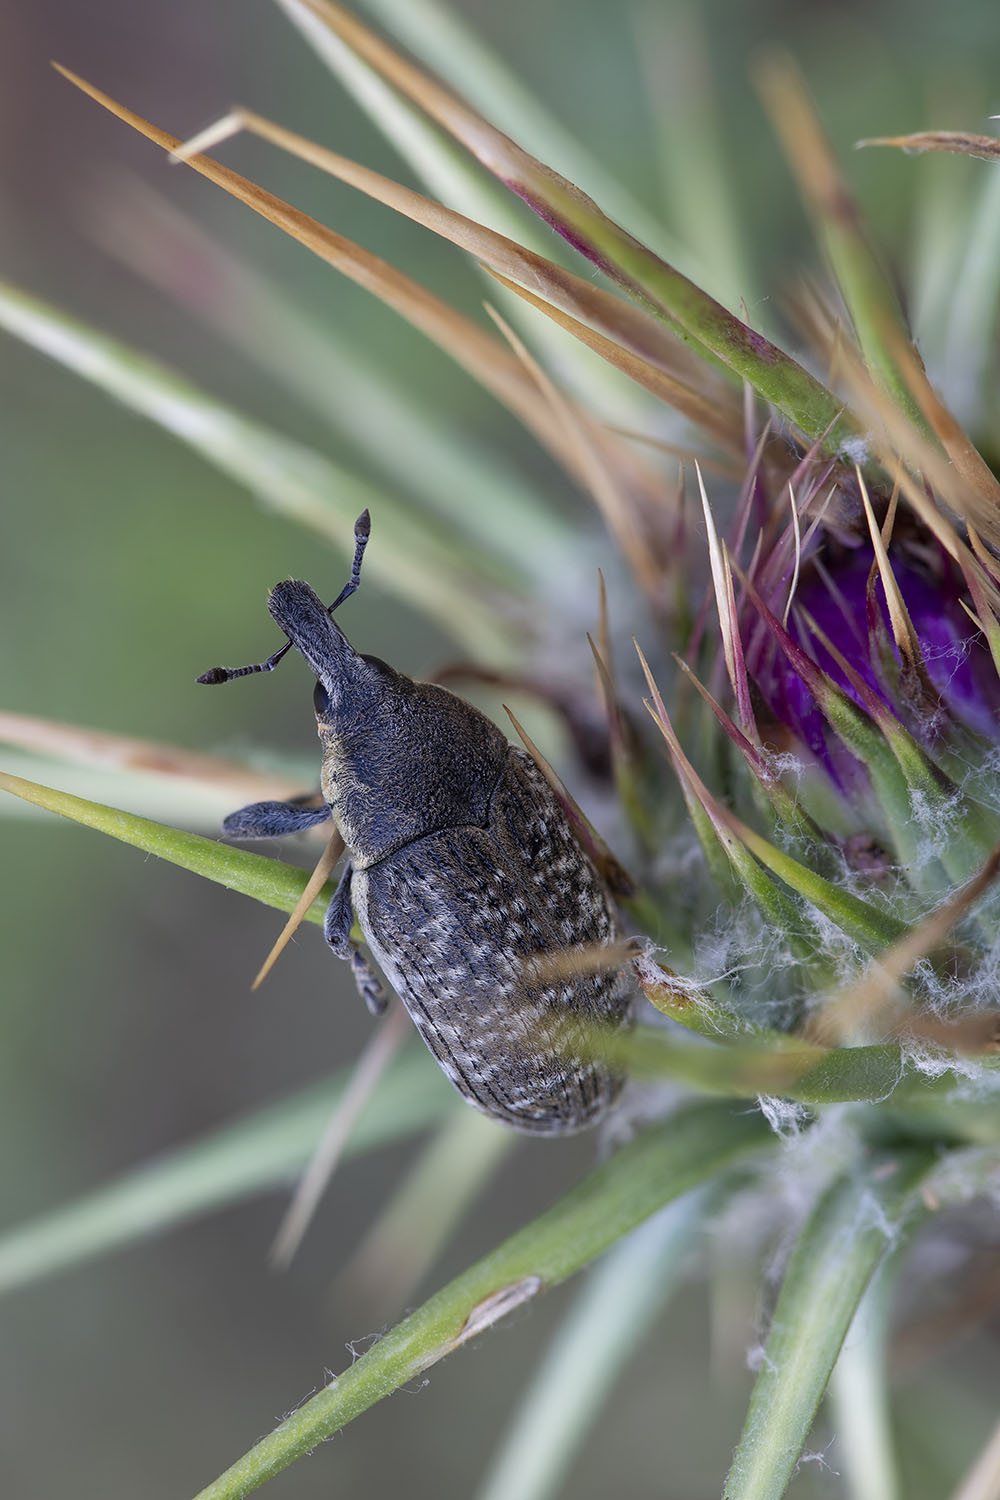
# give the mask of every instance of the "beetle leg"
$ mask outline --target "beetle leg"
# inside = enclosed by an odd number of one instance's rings
[[[264,801],[241,808],[225,818],[223,824],[223,834],[229,838],[244,839],[278,837],[303,831],[331,818],[331,808],[325,803],[318,806],[304,806],[295,802]]]
[[[364,954],[349,940],[353,919],[351,891],[352,864],[348,860],[334,895],[329,904],[324,923],[324,936],[336,956],[350,962],[357,987],[369,1011],[375,1016],[383,1013],[388,1003],[381,984]]]

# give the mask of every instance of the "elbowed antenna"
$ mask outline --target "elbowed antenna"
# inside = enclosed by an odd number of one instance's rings
[[[363,555],[369,539],[371,527],[370,513],[367,507],[358,518],[354,525],[355,549],[349,580],[336,599],[326,610],[330,616],[359,588]],[[272,671],[293,645],[290,639],[285,644],[263,662],[234,669],[215,667],[202,674],[196,679],[199,684],[216,685],[248,675]]]
[[[350,578],[335,601],[328,607],[327,613],[331,615],[339,608],[341,604],[359,588],[362,560],[370,535],[371,526],[370,511],[366,508],[356,521],[354,527],[355,549]]]

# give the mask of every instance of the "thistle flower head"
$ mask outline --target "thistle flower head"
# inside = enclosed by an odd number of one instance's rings
[[[747,673],[758,703],[759,727],[774,746],[818,760],[845,793],[864,770],[831,727],[815,694],[818,684],[843,694],[864,712],[878,711],[903,727],[929,752],[958,753],[972,736],[985,742],[980,753],[1000,736],[1000,680],[985,636],[971,610],[969,587],[958,565],[916,519],[876,495],[877,512],[860,479],[844,478],[769,507],[740,603],[739,622]],[[790,652],[762,605],[778,620],[809,663]],[[877,551],[866,514],[879,530]],[[845,521],[848,507],[854,509],[853,526]]]

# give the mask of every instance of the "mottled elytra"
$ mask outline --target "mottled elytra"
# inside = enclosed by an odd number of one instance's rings
[[[334,604],[327,607],[304,581],[278,583],[269,599],[269,612],[288,638],[285,646],[254,667],[210,670],[198,680],[213,684],[272,669],[294,645],[316,676],[314,704],[322,753],[322,807],[280,802],[256,803],[230,815],[222,826],[230,838],[259,838],[294,833],[333,817],[347,846],[348,860],[325,920],[325,937],[336,955],[351,962],[360,992],[373,1012],[383,1008],[382,987],[367,959],[350,940],[353,908],[369,948],[447,1076],[473,1106],[521,1130],[542,1134],[566,1134],[592,1124],[617,1097],[622,1079],[585,1044],[596,1027],[623,1025],[630,1009],[627,981],[620,972],[579,973],[553,979],[540,978],[528,960],[540,954],[615,942],[619,934],[610,896],[547,781],[524,750],[513,747],[493,722],[459,697],[436,684],[415,682],[377,658],[355,652],[331,616],[357,587],[371,523],[367,511],[358,519],[352,576]]]

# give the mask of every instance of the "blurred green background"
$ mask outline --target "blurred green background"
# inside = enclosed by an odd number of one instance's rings
[[[4,1223],[13,1224],[356,1056],[371,1028],[355,993],[312,929],[302,934],[261,993],[247,985],[279,925],[275,915],[97,835],[15,806],[3,820],[0,1154]],[[95,226],[138,176],[282,287],[319,329],[346,332],[441,418],[504,452],[567,507],[584,504],[515,424],[418,335],[295,246],[100,112],[47,68],[53,56],[177,134],[191,133],[237,100],[406,181],[406,170],[266,0],[153,5],[42,0],[0,11],[0,274],[158,357],[239,408],[361,470],[367,461],[284,391],[105,252]],[[311,536],[270,515],[183,447],[5,336],[0,344],[0,451],[3,457],[3,707],[224,753],[289,753],[309,767],[315,744],[304,669],[206,694],[192,679],[215,661],[240,662],[272,649],[263,600],[277,577],[305,576],[331,595],[341,586],[343,561]],[[274,1277],[264,1259],[284,1201],[275,1195],[32,1288],[0,1304],[0,1468],[10,1497],[178,1497],[194,1492],[311,1389],[399,1313],[339,1294],[334,1276],[414,1152],[410,1145],[344,1166],[293,1270]],[[934,125],[983,129],[1000,54],[993,4],[769,4],[716,0],[693,11],[707,47],[756,297],[769,300],[813,254],[794,193],[747,77],[754,49],[777,40],[793,50],[877,233],[904,274],[917,164],[884,153],[850,154],[855,138]],[[659,166],[655,93],[691,85],[685,52],[650,50],[649,37],[680,38],[681,9],[597,0],[509,0],[504,8],[461,0],[458,6],[546,102],[679,237],[698,239],[699,201],[674,198]],[[434,1371],[425,1388],[396,1396],[272,1485],[274,1496],[381,1495],[403,1484],[411,1497],[468,1496],[569,1294],[559,1293]],[[710,1371],[707,1305],[696,1289],[673,1304],[619,1388],[613,1419],[573,1471],[576,1500],[616,1493],[700,1500],[716,1495],[740,1426],[749,1377]],[[223,158],[476,313],[483,292],[458,253],[262,145],[241,139]],[[957,1463],[983,1439],[990,1422],[974,1343],[959,1361],[914,1373],[901,1403],[917,1499],[945,1493]],[[594,1142],[521,1143],[422,1290],[429,1290],[553,1198],[593,1160]],[[370,583],[351,605],[351,638],[418,676],[452,652],[449,642]],[[920,1452],[921,1411],[948,1406],[956,1454]],[[837,1477],[814,1463],[793,1484],[795,1496],[840,1494]],[[749,312],[780,323],[780,313],[759,302]]]

